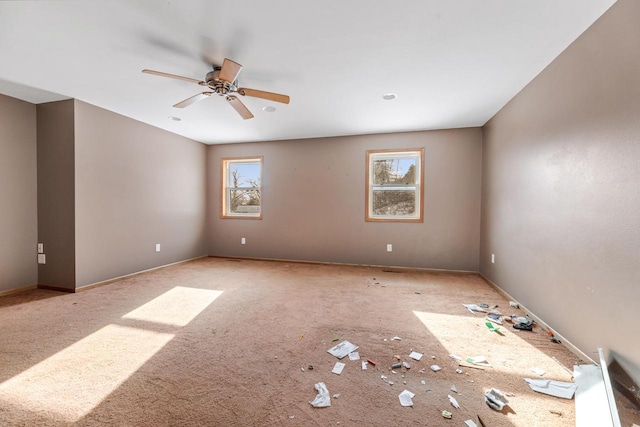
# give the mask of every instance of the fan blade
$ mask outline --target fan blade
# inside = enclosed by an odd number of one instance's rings
[[[237,97],[233,96],[227,96],[226,99],[230,104],[240,115],[244,119],[250,119],[254,117],[252,113],[248,109]]]
[[[173,106],[173,107],[178,108],[184,108],[192,104],[205,98],[210,96],[214,92],[202,92],[184,100],[174,105]]]
[[[191,82],[198,84],[203,84],[204,82],[199,80],[172,74],[146,69],[145,69],[141,71],[144,73],[160,76],[165,77]]]
[[[219,75],[219,79],[223,80],[230,83],[234,83],[243,66],[235,62],[225,58]]]
[[[241,95],[265,99],[281,103],[289,104],[290,100],[290,97],[286,95],[264,91],[246,88],[238,88],[237,92]]]

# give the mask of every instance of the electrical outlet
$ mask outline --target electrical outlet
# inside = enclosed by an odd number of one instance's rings
[[[491,256],[491,263],[494,264],[495,262],[495,254],[492,253]]]
[[[44,247],[43,243],[38,243],[37,248],[38,254],[43,254],[44,252]]]
[[[392,252],[392,244],[387,244],[387,252]]]
[[[157,243],[155,246],[155,250],[156,252],[160,252],[161,250],[161,244]]]
[[[241,244],[244,245],[246,244],[246,240],[243,236],[241,239]]]

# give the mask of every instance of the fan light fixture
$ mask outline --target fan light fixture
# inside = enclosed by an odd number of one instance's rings
[[[225,98],[229,105],[244,119],[250,119],[254,117],[250,111],[236,95],[243,97],[253,97],[286,104],[290,103],[290,97],[286,95],[254,89],[239,87],[237,78],[243,66],[229,59],[225,58],[222,66],[217,66],[213,65],[213,70],[206,74],[205,80],[200,80],[168,73],[146,69],[142,70],[143,73],[180,80],[197,84],[203,88],[201,92],[173,105],[176,108],[184,108],[196,102],[209,97],[215,94]],[[172,115],[169,119],[176,120]]]

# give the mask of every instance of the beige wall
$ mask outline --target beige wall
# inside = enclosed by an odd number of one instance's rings
[[[74,215],[74,104],[72,100],[41,104],[37,106],[38,147],[37,151],[38,169],[38,240],[43,244],[47,263],[38,265],[38,285],[71,290],[75,289]]]
[[[466,129],[386,134],[210,146],[208,150],[210,195],[209,216],[211,224],[209,249],[211,255],[269,258],[478,271],[481,168],[481,130],[477,128]],[[424,223],[373,223],[364,221],[365,173],[365,151],[371,148],[425,148]],[[263,177],[263,220],[220,219],[220,158],[236,156],[264,156]],[[393,252],[386,252],[386,243],[393,243]],[[241,245],[241,236],[247,239],[246,245]]]
[[[36,109],[35,105],[6,96],[0,95],[0,291],[36,285],[37,279],[36,247],[37,241],[37,216]]]
[[[75,101],[75,181],[76,283],[78,287],[178,261],[206,255],[206,146],[188,139],[79,101]],[[161,252],[155,252],[155,243],[161,243]]]
[[[640,325],[638,319],[640,296],[640,54],[640,1],[620,0],[484,127],[481,272],[527,306],[585,352],[592,353],[600,346],[613,353],[638,381],[640,377]],[[496,264],[490,264],[490,253],[496,253]]]

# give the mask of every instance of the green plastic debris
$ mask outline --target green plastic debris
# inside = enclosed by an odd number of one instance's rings
[[[448,411],[444,410],[442,411],[442,415],[444,418],[451,419],[452,417],[452,413]]]
[[[332,339],[332,342],[335,342],[339,340],[339,338],[336,338]]]
[[[486,322],[485,324],[488,328],[490,330],[494,332],[498,332],[500,328],[497,326],[496,326],[491,322]]]

